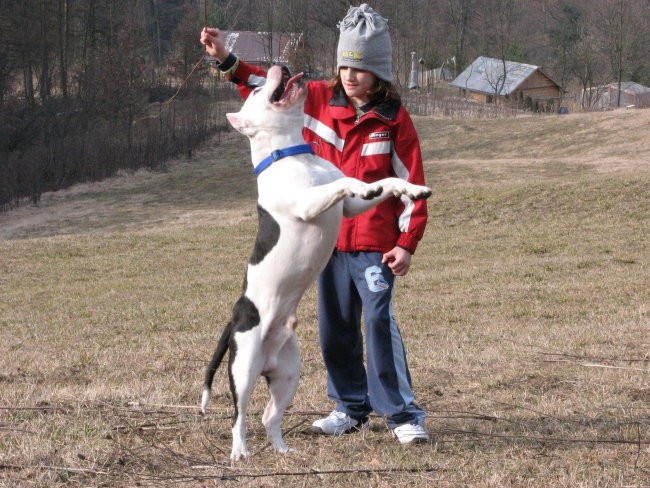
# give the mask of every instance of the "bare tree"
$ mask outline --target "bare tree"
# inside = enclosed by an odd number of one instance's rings
[[[68,0],[58,0],[58,48],[59,70],[59,83],[61,94],[64,99],[68,99],[68,51],[70,24],[69,5]]]
[[[315,54],[319,58],[317,64],[322,66],[325,70],[327,75],[334,73],[336,65],[336,48],[338,40],[338,23],[347,12],[351,2],[344,0],[333,0],[329,2],[324,2],[316,0],[309,0],[309,6],[308,27],[307,31],[310,35],[305,39]]]
[[[468,30],[470,27],[470,19],[475,15],[474,6],[475,0],[448,0],[447,5],[447,13],[453,32],[453,58],[456,65],[465,66],[467,61],[466,56],[466,45],[468,34]]]
[[[590,28],[586,27],[576,46],[576,58],[572,69],[573,73],[579,81],[582,89],[581,96],[581,105],[583,109],[589,110],[593,108],[600,98],[603,86],[611,81],[611,77],[603,51],[599,46],[598,38],[594,34]]]
[[[552,21],[548,28],[549,41],[552,47],[551,53],[552,57],[551,64],[557,79],[563,88],[567,86],[575,68],[578,44],[581,38],[581,23],[585,21],[583,14],[577,2],[570,0],[561,0],[549,7],[548,14]],[[564,88],[560,93],[559,105],[562,105],[562,100],[564,96]]]
[[[647,24],[647,18],[643,14],[643,2],[636,0],[603,0],[601,7],[596,10],[597,16],[596,22],[601,31],[610,62],[613,75],[618,85],[618,93],[617,106],[620,107],[621,85],[624,78],[631,69],[634,59],[634,55],[638,53],[637,46]]]
[[[482,5],[481,12],[483,19],[483,25],[487,52],[495,53],[491,56],[501,61],[501,69],[499,73],[492,73],[490,83],[494,89],[495,97],[501,94],[506,82],[508,74],[507,62],[509,52],[513,45],[514,41],[515,28],[519,13],[520,0],[489,0]]]

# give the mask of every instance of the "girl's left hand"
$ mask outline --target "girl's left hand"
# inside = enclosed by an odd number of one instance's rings
[[[387,263],[389,267],[395,276],[403,276],[408,273],[410,266],[412,257],[411,253],[404,249],[396,246],[390,251],[384,254],[382,259],[382,263]]]

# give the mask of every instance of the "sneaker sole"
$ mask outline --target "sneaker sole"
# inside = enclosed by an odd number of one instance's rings
[[[358,432],[368,427],[368,421],[359,426],[352,427],[346,430],[339,433],[338,432],[330,433],[325,432],[321,427],[313,426],[312,424],[311,431],[312,433],[322,435],[336,436],[348,434]]]
[[[405,439],[399,439],[398,437],[399,442],[403,445],[420,444],[430,443],[430,437],[413,437],[415,438]]]

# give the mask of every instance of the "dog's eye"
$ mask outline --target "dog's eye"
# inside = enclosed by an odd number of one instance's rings
[[[252,93],[255,94],[259,92],[261,89],[262,91],[262,87],[258,87],[254,89]]]

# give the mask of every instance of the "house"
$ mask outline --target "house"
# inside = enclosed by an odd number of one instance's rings
[[[302,47],[303,41],[303,34],[291,33],[240,31],[222,31],[225,47],[240,59],[250,64],[266,68],[276,63],[286,64],[293,71],[292,63]],[[302,65],[295,68],[302,69]]]
[[[620,89],[620,107],[637,108],[641,108],[650,107],[650,88],[634,82],[622,82]],[[603,87],[593,88],[588,91],[591,96],[592,104],[592,108],[601,109],[615,108],[619,106],[619,87],[617,81]]]
[[[466,68],[450,85],[459,88],[463,94],[469,98],[486,103],[491,103],[500,98],[504,98],[525,104],[529,107],[545,110],[553,110],[557,108],[563,88],[538,66],[480,56]]]

